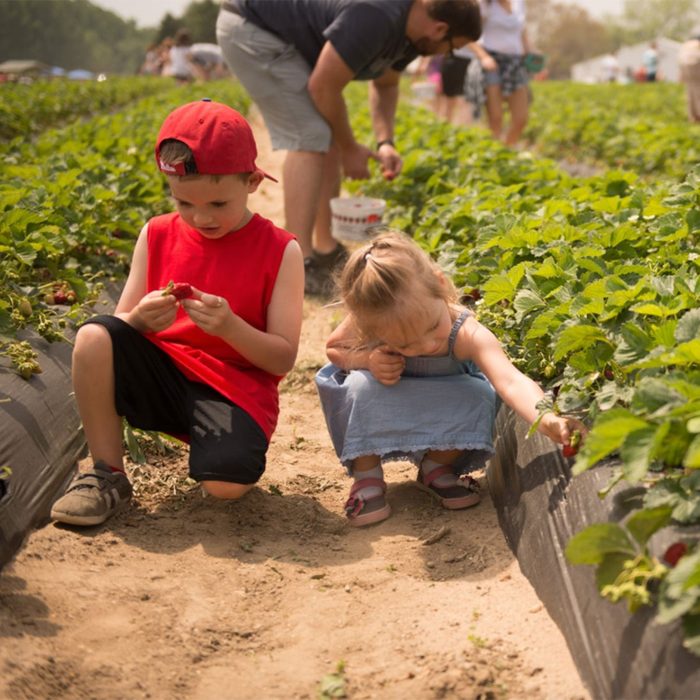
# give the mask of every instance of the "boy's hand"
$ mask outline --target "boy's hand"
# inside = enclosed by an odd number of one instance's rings
[[[227,325],[233,314],[227,301],[222,297],[201,291],[192,287],[192,296],[181,301],[182,306],[193,322],[203,330],[211,335],[220,336],[224,334]]]
[[[370,352],[368,358],[368,368],[375,379],[381,383],[388,386],[395,384],[398,382],[405,367],[405,360],[403,356],[393,352],[386,346],[379,346]]]
[[[127,321],[141,332],[157,332],[167,329],[175,320],[178,308],[178,302],[174,296],[170,294],[164,296],[161,290],[154,290],[142,298],[134,309],[128,314]]]
[[[572,456],[576,453],[571,451],[574,447],[577,450],[588,431],[584,424],[575,418],[563,416],[559,416],[552,412],[548,412],[543,415],[538,428],[539,432],[543,433],[555,442],[564,445],[567,450],[567,456]]]

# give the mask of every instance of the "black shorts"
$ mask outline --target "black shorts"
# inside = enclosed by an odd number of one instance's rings
[[[248,413],[208,385],[188,379],[176,366],[169,356],[127,323],[115,316],[101,315],[88,320],[86,324],[94,323],[103,326],[109,333],[112,341],[115,382],[115,404],[117,412],[136,428],[188,437],[190,445],[189,468],[190,477],[198,481],[222,481],[241,484],[257,483],[265,470],[268,441],[262,429]]]
[[[466,73],[471,59],[457,56],[446,56],[443,61],[441,69],[442,83],[442,88],[443,94],[449,97],[453,97],[463,95],[465,91],[464,86]]]

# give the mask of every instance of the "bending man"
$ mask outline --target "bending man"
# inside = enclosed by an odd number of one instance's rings
[[[391,179],[400,172],[402,160],[392,140],[399,89],[400,72],[417,56],[447,53],[479,38],[482,29],[478,0],[224,0],[217,24],[217,39],[229,66],[261,110],[275,150],[287,150],[283,176],[286,228],[297,235],[305,260],[307,294],[326,294],[332,270],[344,262],[347,253],[330,235],[330,199],[339,194],[341,170],[347,178],[369,178],[369,159],[378,161],[385,177]],[[374,149],[358,143],[353,133],[342,91],[351,80],[371,80],[369,95],[372,121],[377,143]]]

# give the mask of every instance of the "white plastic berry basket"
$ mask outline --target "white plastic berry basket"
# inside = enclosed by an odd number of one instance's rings
[[[340,197],[331,199],[332,231],[333,237],[338,240],[363,241],[372,236],[375,229],[381,225],[386,203],[383,199],[358,196],[360,197]]]

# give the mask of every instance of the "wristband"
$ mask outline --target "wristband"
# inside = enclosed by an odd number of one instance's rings
[[[377,142],[377,146],[376,147],[378,151],[383,145],[389,145],[394,146],[394,140],[390,138],[386,138],[388,139],[384,139]]]

